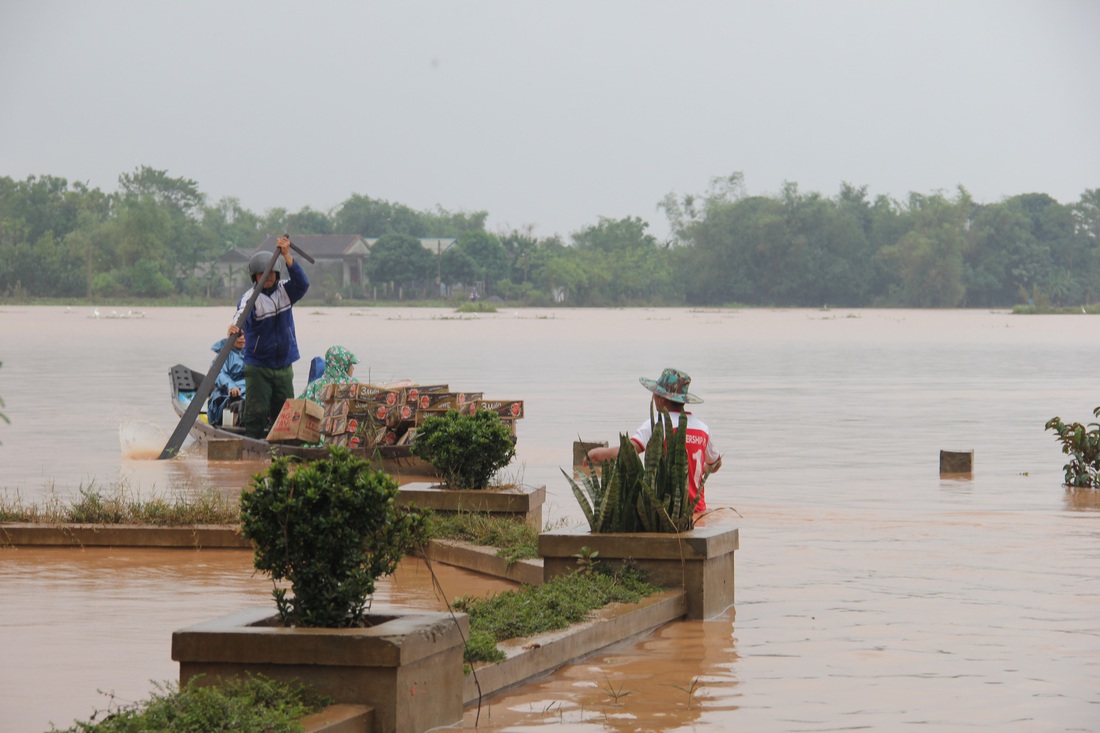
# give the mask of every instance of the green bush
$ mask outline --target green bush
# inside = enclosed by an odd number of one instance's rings
[[[341,448],[329,447],[329,457],[292,468],[289,457],[274,458],[266,473],[254,476],[251,491],[244,491],[241,498],[241,525],[243,535],[255,545],[254,567],[270,576],[276,585],[273,593],[282,623],[310,627],[351,627],[361,625],[377,579],[393,572],[400,558],[424,539],[424,518],[418,510],[397,507],[398,484],[390,475],[372,469],[368,462]],[[289,580],[292,597],[277,582]]]
[[[251,676],[241,679],[235,678],[224,681],[218,686],[200,686],[197,677],[179,690],[171,682],[161,687],[146,701],[107,711],[108,715],[100,722],[79,722],[59,733],[208,733],[216,731],[233,731],[237,733],[290,733],[303,730],[299,719],[331,703],[304,687],[277,682],[261,676]]]
[[[644,463],[626,434],[620,434],[620,448],[615,458],[581,473],[579,483],[563,471],[592,531],[602,533],[663,532],[676,533],[691,530],[694,525],[694,513],[698,500],[689,501],[686,438],[687,413],[681,413],[678,426],[674,431],[669,413],[661,412],[657,417],[651,416],[652,434],[644,452]]]
[[[1062,452],[1073,457],[1064,467],[1065,484],[1074,487],[1100,487],[1100,424],[1092,423],[1085,425],[1075,422],[1067,425],[1057,416],[1046,422],[1045,429],[1054,431],[1057,435],[1057,440],[1062,443]],[[1093,410],[1094,416],[1100,418],[1100,406]]]
[[[448,486],[460,489],[485,489],[498,470],[508,465],[516,453],[510,428],[493,412],[481,410],[472,415],[463,415],[454,409],[442,415],[428,417],[418,429],[411,449],[412,453],[428,461],[440,474]]]

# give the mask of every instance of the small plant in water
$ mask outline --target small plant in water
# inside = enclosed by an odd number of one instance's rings
[[[1062,445],[1062,452],[1073,457],[1064,466],[1065,485],[1075,487],[1100,487],[1100,423],[1090,423],[1085,425],[1075,422],[1066,425],[1059,417],[1053,417],[1045,425],[1045,430],[1053,430],[1057,435],[1057,439]],[[1100,418],[1100,406],[1093,410],[1094,417]]]
[[[613,685],[609,678],[605,675],[606,686],[605,690],[613,700],[613,704],[617,706],[621,704],[620,699],[633,693],[630,691],[625,690],[625,682],[621,683],[617,688]]]
[[[692,678],[689,688],[679,685],[671,685],[676,689],[683,691],[687,694],[687,706],[690,708],[695,701],[695,696],[700,684],[700,678],[697,676]]]

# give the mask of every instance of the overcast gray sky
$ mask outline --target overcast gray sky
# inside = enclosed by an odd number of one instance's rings
[[[668,224],[655,205],[668,193],[704,193],[712,178],[742,171],[749,194],[775,195],[786,180],[833,197],[845,181],[897,198],[965,186],[980,203],[1037,190],[1068,204],[1100,180],[1100,3],[1089,0],[870,0],[667,2],[628,0],[479,0],[263,2],[215,0],[120,1],[4,0],[0,6],[0,176],[56,175],[114,192],[118,176],[145,164],[197,182],[210,202],[232,195],[258,214],[272,207],[331,209],[356,192],[421,209],[488,210],[490,230],[532,226],[536,235],[567,234],[607,217],[640,216],[662,237]]]

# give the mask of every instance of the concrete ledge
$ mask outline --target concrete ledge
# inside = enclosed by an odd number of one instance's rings
[[[398,504],[404,506],[411,504],[439,512],[487,513],[493,516],[522,520],[537,531],[542,530],[542,509],[545,499],[545,487],[524,486],[504,488],[489,488],[481,490],[467,490],[447,488],[440,485],[423,482],[403,484],[399,489]]]
[[[687,618],[694,620],[715,618],[735,603],[735,553],[739,544],[738,529],[720,525],[697,527],[691,531],[677,534],[659,533],[592,533],[586,528],[563,529],[540,534],[538,544],[546,580],[576,570],[577,558],[583,547],[596,555],[598,562],[614,570],[629,561],[645,572],[650,582],[663,587],[683,588],[687,595]]]
[[[25,546],[96,547],[140,547],[206,549],[226,548],[251,549],[251,544],[241,536],[239,527],[220,525],[200,525],[188,527],[167,527],[144,525],[64,524],[56,525],[21,523],[1,523],[0,528],[0,545]]]
[[[427,559],[528,585],[540,585],[543,581],[544,570],[541,558],[535,559],[518,560],[510,564],[506,559],[498,556],[496,548],[478,545],[464,541],[435,539],[430,542],[425,553]]]
[[[648,633],[660,626],[685,616],[685,596],[682,590],[671,590],[655,594],[635,604],[612,604],[594,612],[589,620],[561,630],[526,638],[504,641],[498,645],[508,657],[502,662],[475,668],[475,674],[466,675],[464,681],[464,704],[471,705],[484,698],[528,682],[532,679],[544,675],[565,664],[575,662],[616,644]]]
[[[373,708],[361,705],[337,704],[332,705],[317,713],[303,718],[299,721],[306,733],[372,733],[373,729],[372,721],[373,713]]]

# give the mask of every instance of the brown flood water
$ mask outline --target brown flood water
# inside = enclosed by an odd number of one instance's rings
[[[582,522],[560,468],[568,468],[573,440],[614,439],[646,419],[648,394],[636,382],[675,365],[693,375],[692,391],[706,399],[695,411],[709,423],[725,454],[725,468],[708,482],[709,520],[740,527],[736,606],[716,621],[676,623],[491,700],[466,715],[461,728],[647,731],[707,728],[761,731],[905,730],[1100,731],[1100,492],[1068,492],[1061,486],[1064,457],[1043,424],[1052,416],[1085,421],[1100,402],[1093,319],[1083,316],[1023,317],[985,311],[520,310],[470,318],[444,310],[301,308],[297,317],[304,355],[312,356],[339,342],[360,356],[362,380],[410,378],[527,402],[511,477],[548,486],[547,522]],[[177,422],[167,400],[167,369],[177,361],[204,369],[231,313],[213,309],[158,309],[93,319],[91,309],[0,308],[0,390],[11,425],[0,424],[0,492],[29,501],[70,496],[89,484],[163,496],[211,485],[234,496],[262,464],[208,463],[195,451],[168,462],[152,460]],[[269,582],[252,574],[249,553],[237,551],[7,550],[0,558],[0,731],[28,733],[86,718],[110,702],[138,700],[179,672],[169,655],[171,631],[242,607],[270,604]],[[380,590],[377,601],[438,606],[425,566],[411,562]],[[446,597],[496,590],[501,584],[469,573],[436,567]],[[975,473],[967,479],[938,476],[938,450],[975,450]]]

